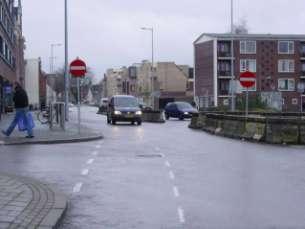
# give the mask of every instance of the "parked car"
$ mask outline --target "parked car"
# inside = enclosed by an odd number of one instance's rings
[[[142,123],[142,112],[139,106],[138,101],[135,97],[131,96],[121,95],[116,95],[118,96],[113,96],[110,100],[109,105],[107,111],[107,122],[108,124],[112,123],[114,126],[118,121],[127,122],[131,122],[131,124],[135,124],[136,123],[139,125],[143,124]]]
[[[183,120],[186,118],[191,118],[193,114],[198,113],[197,109],[196,109],[186,102],[171,102],[173,103],[168,103],[165,108],[165,116],[167,120],[171,117],[176,118],[180,118],[178,119]]]

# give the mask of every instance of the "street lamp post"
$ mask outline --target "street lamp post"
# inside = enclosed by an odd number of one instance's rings
[[[69,77],[68,60],[68,0],[65,0],[65,89],[64,93],[65,105],[65,115],[66,121],[69,121],[69,110],[68,106],[69,100]]]
[[[51,50],[50,65],[50,73],[53,74],[54,72],[54,59],[55,61],[54,53],[54,49],[55,47],[59,47],[63,44],[57,43],[55,44],[51,44]]]
[[[155,96],[153,93],[155,91],[154,78],[154,28],[152,27],[143,27],[140,29],[144,30],[152,32],[151,33],[151,48],[152,54],[151,58],[152,64],[150,74],[151,72],[151,76],[152,98],[152,105],[154,109],[155,107],[154,95]]]
[[[233,0],[231,0],[231,111],[235,111],[235,92],[234,92],[236,85],[234,85],[234,79],[235,81],[234,72],[234,7]]]
[[[57,43],[53,44],[51,44],[51,50],[50,65],[50,74],[54,74],[54,65],[55,59],[54,52],[54,48],[57,47],[61,46],[63,44]],[[54,100],[54,93],[55,92],[51,91],[52,95],[51,93],[51,104]]]

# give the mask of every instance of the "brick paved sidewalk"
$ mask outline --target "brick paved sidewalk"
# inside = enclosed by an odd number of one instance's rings
[[[102,139],[103,137],[102,133],[93,130],[83,125],[81,129],[81,134],[78,134],[78,127],[75,121],[71,121],[66,124],[66,131],[61,130],[60,128],[56,127],[51,131],[47,125],[43,125],[37,120],[35,120],[35,124],[34,133],[35,138],[29,139],[25,138],[27,132],[19,132],[17,127],[10,137],[6,137],[0,132],[0,145],[8,145],[31,144],[50,144],[63,143],[78,142],[95,140]],[[10,114],[3,117],[3,118],[0,122],[0,130],[6,130],[14,116],[14,114]],[[36,116],[33,112],[34,119]]]
[[[47,229],[56,228],[67,207],[67,198],[63,195],[52,189],[47,185],[29,178],[20,177],[4,174],[0,174],[0,229],[35,229],[33,228],[42,229]]]

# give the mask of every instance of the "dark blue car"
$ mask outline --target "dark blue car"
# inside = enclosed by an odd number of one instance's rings
[[[178,119],[183,120],[186,118],[191,118],[193,114],[197,114],[198,112],[197,110],[188,103],[186,102],[171,102],[173,103],[168,103],[165,108],[165,116],[167,120],[171,117],[176,118],[180,118]]]

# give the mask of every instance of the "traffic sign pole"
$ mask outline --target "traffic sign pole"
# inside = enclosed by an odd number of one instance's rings
[[[81,131],[81,112],[80,107],[81,103],[80,84],[80,78],[84,77],[86,73],[87,69],[86,67],[86,63],[78,58],[77,59],[73,61],[70,65],[70,72],[72,76],[77,78],[77,97],[78,115],[78,131],[79,135]]]
[[[246,110],[245,114],[246,112],[246,117],[248,117],[249,109],[249,91],[247,86],[246,93]]]
[[[247,118],[249,111],[249,88],[254,86],[256,81],[256,77],[255,74],[249,71],[245,71],[247,72],[243,72],[240,76],[240,82],[242,86],[246,88],[246,101],[245,114]]]
[[[81,129],[81,118],[80,103],[80,79],[78,76],[77,81],[77,92],[78,108],[78,132],[80,135]]]

